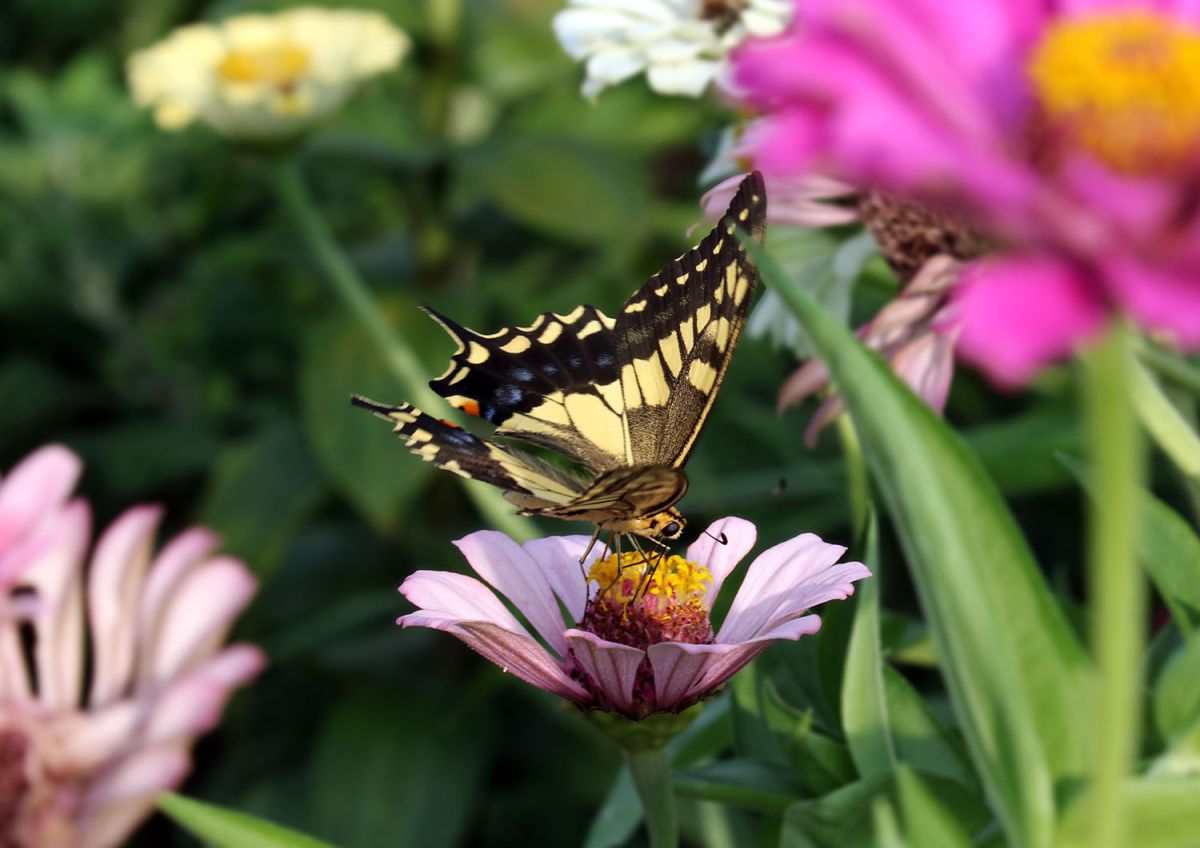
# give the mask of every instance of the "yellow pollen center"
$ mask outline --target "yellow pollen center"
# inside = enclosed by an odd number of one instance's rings
[[[217,72],[222,79],[231,83],[269,86],[284,89],[292,87],[304,75],[311,61],[308,51],[286,42],[279,43],[244,49],[231,50],[218,65]]]
[[[649,555],[649,566],[641,553],[627,552],[618,555],[614,554],[594,562],[587,577],[599,587],[598,597],[628,604],[636,598],[645,599],[655,610],[658,615],[669,615],[669,608],[684,605],[700,608],[712,583],[712,576],[708,568],[675,555],[660,557]],[[647,578],[647,573],[652,569],[653,573]]]
[[[1140,11],[1105,14],[1065,20],[1048,28],[1028,67],[1047,128],[1120,172],[1140,175],[1175,170],[1196,160],[1200,143],[1200,31],[1151,12]]]

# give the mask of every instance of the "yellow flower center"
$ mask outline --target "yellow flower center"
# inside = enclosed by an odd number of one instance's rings
[[[310,58],[308,51],[289,43],[279,43],[244,49],[231,50],[218,65],[217,72],[222,79],[230,83],[267,86],[283,89],[292,88],[309,68]]]
[[[589,571],[588,579],[598,585],[597,597],[627,605],[636,600],[649,605],[653,613],[660,616],[669,615],[671,607],[682,605],[700,608],[712,581],[712,577],[708,568],[675,555],[660,557],[650,554],[645,557],[636,551],[614,554],[594,562]]]
[[[1028,67],[1048,129],[1117,170],[1133,175],[1171,171],[1194,161],[1200,149],[1200,31],[1148,11],[1132,11],[1065,20],[1048,28]]]

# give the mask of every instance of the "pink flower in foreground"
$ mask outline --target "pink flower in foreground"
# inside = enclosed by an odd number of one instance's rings
[[[862,563],[836,563],[846,550],[806,533],[769,549],[754,559],[723,623],[715,631],[708,615],[725,579],[755,544],[756,528],[744,519],[726,518],[713,523],[708,532],[727,544],[704,535],[688,549],[686,559],[673,555],[659,563],[652,582],[638,591],[643,572],[639,554],[623,554],[619,569],[616,556],[590,560],[589,580],[581,572],[580,558],[589,543],[587,536],[550,537],[520,545],[496,531],[477,531],[455,543],[482,580],[451,572],[418,571],[405,580],[399,590],[420,609],[398,619],[402,625],[431,627],[451,633],[486,658],[528,682],[586,709],[599,709],[638,719],[656,712],[677,712],[708,696],[777,639],[794,639],[818,631],[821,619],[806,612],[815,605],[851,595],[854,581],[870,576]],[[535,638],[492,591],[505,595],[537,632]],[[564,623],[560,603],[574,624]]]
[[[973,272],[961,300],[962,350],[1004,383],[1017,383],[1096,333],[1114,308],[1191,349],[1200,348],[1200,203],[1195,202],[1200,171],[1200,16],[1190,0],[1075,0],[1071,2],[987,0],[956,4],[919,0],[802,0],[784,37],[747,43],[735,57],[735,80],[748,102],[762,112],[750,143],[756,165],[771,176],[815,170],[962,216],[998,240],[1005,251]]]
[[[81,469],[79,458],[63,447],[49,445],[28,457],[0,482],[0,845],[16,848],[105,848],[121,844],[153,808],[156,794],[177,787],[190,768],[188,752],[194,739],[214,726],[232,690],[253,678],[264,665],[261,652],[249,645],[220,648],[229,627],[255,590],[255,581],[239,560],[211,555],[217,539],[200,527],[183,532],[154,556],[154,535],[162,510],[140,505],[124,513],[102,534],[89,559],[90,513],[85,501],[69,498]]]
[[[953,377],[955,341],[959,330],[952,317],[953,306],[948,305],[949,292],[963,273],[963,264],[942,254],[928,260],[896,298],[857,332],[862,342],[888,360],[894,372],[931,408],[940,414],[944,409]],[[799,403],[812,394],[828,386],[830,378],[824,362],[814,358],[797,369],[781,388],[778,401],[779,411]],[[845,408],[840,398],[835,392],[823,402],[805,430],[805,441],[811,448],[822,429],[834,421]]]

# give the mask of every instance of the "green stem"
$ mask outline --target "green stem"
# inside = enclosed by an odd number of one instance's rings
[[[678,818],[676,801],[671,781],[669,757],[666,747],[652,747],[639,750],[625,750],[626,760],[643,807],[647,832],[651,848],[675,848],[678,844]]]
[[[335,240],[307,190],[295,161],[289,158],[280,164],[276,173],[276,189],[281,202],[301,232],[329,284],[359,322],[408,397],[417,405],[428,410],[437,410],[443,401],[427,386],[425,372],[411,347],[385,320],[369,290]],[[497,490],[472,481],[463,480],[466,492],[487,522],[521,542],[535,536],[532,524],[514,513]]]
[[[863,530],[870,511],[870,498],[869,479],[860,441],[852,419],[848,413],[843,413],[837,420],[838,431],[843,445],[843,453],[846,466],[847,482],[853,531],[857,534]]]
[[[1116,326],[1085,355],[1084,392],[1091,464],[1095,483],[1089,523],[1089,580],[1091,596],[1091,640],[1099,672],[1093,734],[1095,744],[1091,766],[1090,796],[1093,837],[1090,844],[1096,848],[1120,848],[1127,844],[1128,819],[1122,784],[1133,768],[1139,744],[1141,672],[1144,632],[1144,581],[1136,561],[1138,500],[1143,469],[1142,443],[1131,398],[1133,361],[1129,337],[1124,327]]]

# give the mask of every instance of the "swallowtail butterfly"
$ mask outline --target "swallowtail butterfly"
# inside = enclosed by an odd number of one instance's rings
[[[490,334],[476,333],[431,310],[425,309],[459,344],[447,371],[429,385],[457,409],[490,422],[498,435],[550,449],[578,463],[582,473],[571,473],[505,443],[479,437],[406,404],[387,406],[355,395],[351,402],[389,420],[410,451],[440,468],[499,487],[521,513],[592,522],[597,530],[661,541],[678,539],[686,522],[675,506],[689,485],[683,469],[720,388],[745,321],[757,281],[757,271],[734,231],[740,229],[761,243],[765,232],[766,197],[762,177],[756,171],[744,179],[718,225],[695,247],[662,268],[627,300],[615,318],[585,304],[566,314],[544,313],[526,327],[505,328]]]

